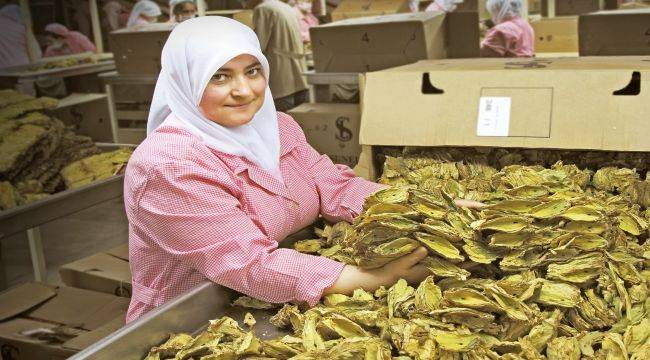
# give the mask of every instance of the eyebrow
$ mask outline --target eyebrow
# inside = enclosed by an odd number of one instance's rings
[[[233,70],[233,69],[225,67],[223,67],[216,71],[218,72],[215,73],[224,72],[232,72]],[[246,67],[246,70],[259,66],[261,66],[261,62],[257,62],[253,64]]]

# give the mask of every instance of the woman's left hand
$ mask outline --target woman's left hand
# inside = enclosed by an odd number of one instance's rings
[[[475,209],[480,209],[488,205],[485,204],[477,201],[464,199],[454,199],[454,204],[459,207],[465,207]]]

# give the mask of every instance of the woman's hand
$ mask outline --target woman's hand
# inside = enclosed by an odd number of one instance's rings
[[[381,286],[389,287],[402,278],[413,284],[418,284],[428,276],[430,272],[425,266],[417,264],[427,256],[428,252],[424,247],[420,247],[411,253],[392,261],[377,269],[366,270],[350,265],[346,265],[335,283],[324,291],[324,295],[336,293],[350,295],[355,290],[359,288],[372,292]]]
[[[488,205],[485,204],[477,201],[472,200],[460,199],[455,199],[454,202],[457,207],[465,207],[475,209],[480,209]]]

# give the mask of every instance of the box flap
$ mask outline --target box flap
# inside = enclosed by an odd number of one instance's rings
[[[316,28],[341,27],[342,26],[355,26],[373,24],[400,23],[398,22],[424,22],[440,16],[444,17],[445,13],[441,12],[420,12],[416,13],[402,13],[374,16],[355,18],[341,20],[317,26]]]
[[[98,253],[64,265],[60,267],[59,271],[62,272],[68,271],[92,274],[97,274],[101,273],[102,277],[118,281],[121,281],[130,283],[131,275],[129,265],[127,261],[105,253]]]
[[[0,294],[0,322],[26,311],[42,303],[57,295],[54,288],[38,283],[27,283],[7,290],[1,293]]]
[[[62,346],[65,348],[71,349],[76,351],[80,351],[86,348],[104,338],[123,327],[125,324],[125,316],[120,316],[103,325],[95,330],[83,333],[76,337],[66,342]]]
[[[591,58],[533,59],[491,59],[433,60],[366,74],[360,135],[360,143],[366,145],[455,146],[487,146],[510,147],[585,149],[624,151],[650,151],[648,116],[650,112],[650,57],[595,57]],[[508,101],[503,103],[505,131],[490,135],[479,132],[479,122],[483,101],[501,98]]]
[[[113,256],[121,259],[127,261],[129,261],[129,252],[128,243],[127,243],[111,249],[105,252]]]
[[[82,328],[88,330],[93,330],[98,328],[107,322],[119,316],[125,316],[130,300],[126,298],[103,293],[68,287],[60,287],[57,292],[57,296],[34,310],[28,313],[28,316],[35,319],[54,322],[70,326]]]
[[[176,24],[166,23],[153,23],[149,24],[138,25],[130,27],[117,30],[111,32],[111,35],[130,34],[136,33],[159,32],[171,32]]]
[[[610,10],[606,10],[580,15],[583,16],[610,16],[615,15],[613,16],[627,15],[646,14],[650,14],[650,8],[639,8],[637,9],[630,9]]]

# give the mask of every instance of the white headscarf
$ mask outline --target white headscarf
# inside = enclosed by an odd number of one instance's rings
[[[463,3],[463,0],[434,0],[425,10],[425,12],[433,11],[437,11],[452,12],[457,8],[458,4]]]
[[[130,14],[129,18],[127,22],[127,28],[136,24],[141,15],[153,17],[158,16],[162,14],[160,7],[154,2],[150,0],[139,0],[134,6]]]
[[[523,5],[521,0],[488,0],[486,6],[487,10],[491,15],[491,17],[495,24],[498,24],[509,19],[517,17],[521,17]]]
[[[264,75],[268,79],[270,74],[268,62],[260,49],[259,41],[252,29],[233,19],[215,16],[208,16],[190,19],[177,25],[170,35],[162,51],[161,70],[157,81],[147,125],[148,134],[152,133],[171,114],[189,131],[200,138],[205,145],[221,152],[243,157],[266,170],[277,173],[279,166],[280,145],[277,116],[271,92],[267,85],[264,104],[250,122],[244,125],[230,128],[219,125],[205,117],[199,108],[199,104],[206,86],[216,71],[233,58],[243,54],[249,54],[257,58],[262,66]]]

